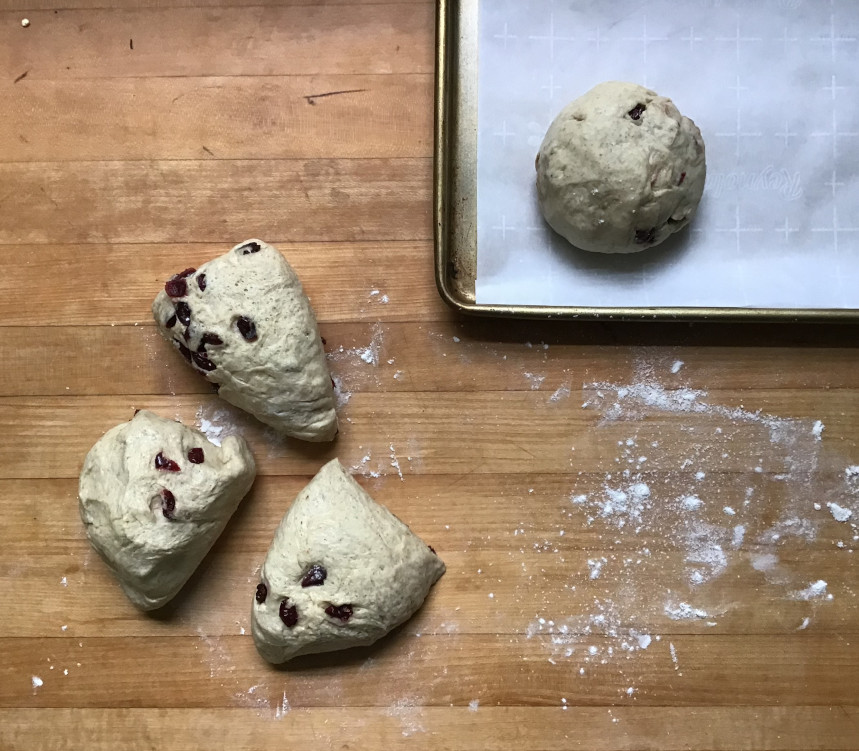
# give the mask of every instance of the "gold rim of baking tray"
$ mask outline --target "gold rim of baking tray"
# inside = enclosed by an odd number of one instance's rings
[[[475,315],[526,318],[593,320],[747,321],[859,323],[859,309],[717,308],[668,307],[626,308],[566,307],[478,304],[475,295],[477,260],[477,104],[478,69],[477,48],[478,0],[437,0],[435,148],[434,153],[434,233],[436,285],[443,300],[457,311]]]

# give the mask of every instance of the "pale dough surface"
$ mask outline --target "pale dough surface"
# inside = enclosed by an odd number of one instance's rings
[[[315,317],[297,275],[277,249],[255,238],[239,245],[184,277],[185,294],[170,296],[163,289],[152,304],[153,316],[161,334],[171,342],[194,368],[217,386],[219,396],[285,435],[309,441],[332,441],[338,430],[333,387]],[[246,335],[251,324],[253,340],[242,333],[242,324]]]
[[[262,568],[261,585],[267,590],[263,603],[256,598],[252,607],[252,631],[258,650],[265,659],[277,665],[302,654],[319,653],[372,644],[412,616],[445,569],[443,562],[428,546],[386,508],[376,503],[344,469],[338,460],[327,463],[296,498],[279,525]],[[314,565],[325,569],[325,581],[316,586],[301,586]],[[326,613],[327,607],[349,605],[353,614],[345,621]],[[281,609],[293,608],[294,625],[288,626],[281,616]]]
[[[541,210],[548,224],[575,246],[585,250],[608,253],[631,253],[655,246],[690,223],[703,194],[706,173],[704,143],[698,128],[689,118],[682,116],[671,100],[637,84],[613,81],[600,84],[564,108],[548,129],[537,158],[537,192]]]
[[[220,447],[210,443],[202,433],[142,409],[130,421],[114,427],[98,440],[86,456],[80,478],[79,491],[80,512],[90,542],[112,570],[129,599],[140,609],[149,610],[163,606],[178,593],[220,534],[255,479],[255,464],[245,440],[237,436],[226,436]],[[178,472],[165,467],[178,467]]]

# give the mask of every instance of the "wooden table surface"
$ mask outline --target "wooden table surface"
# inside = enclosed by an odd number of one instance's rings
[[[854,328],[542,324],[460,319],[439,301],[432,278],[432,151],[434,6],[425,0],[390,2],[282,0],[1,0],[0,5],[0,446],[0,749],[390,749],[787,750],[859,749],[859,473],[859,381]],[[329,457],[336,457],[442,555],[449,569],[414,620],[371,649],[302,660],[277,671],[258,658],[249,633],[249,610],[260,566],[276,525],[297,491]],[[277,245],[301,275],[317,313],[340,392],[341,435],[333,446],[281,442],[217,398],[156,335],[148,306],[167,276],[254,235]],[[258,460],[260,477],[218,543],[167,612],[150,617],[134,610],[85,540],[76,505],[77,478],[85,453],[100,435],[142,406],[208,430],[244,432]]]

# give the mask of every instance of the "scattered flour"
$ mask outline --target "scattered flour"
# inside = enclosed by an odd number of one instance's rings
[[[539,390],[546,378],[546,375],[541,375],[529,372],[526,372],[522,375],[530,382],[530,386],[531,390]]]
[[[571,394],[571,390],[569,384],[565,384],[557,388],[550,397],[549,400],[551,402],[558,402],[569,397]]]
[[[343,380],[340,376],[332,373],[332,379],[334,383],[335,404],[338,411],[349,402],[352,396],[352,392],[345,387]]]
[[[804,589],[793,593],[793,599],[808,601],[810,600],[826,598],[831,599],[832,595],[827,593],[827,582],[823,580],[817,580]]]
[[[680,360],[676,360],[671,367],[671,374],[677,374],[681,370],[684,365],[684,362]]]
[[[816,440],[820,441],[822,438],[822,434],[825,429],[824,424],[820,420],[816,420],[812,427],[812,434]]]
[[[43,686],[43,680],[39,676],[33,675],[31,679],[32,685],[34,692],[39,688]]]
[[[846,522],[852,517],[852,510],[843,507],[834,502],[829,502],[827,505],[834,519],[839,522]]]
[[[590,569],[590,579],[595,579],[599,578],[603,566],[608,560],[604,557],[597,559],[588,559],[587,563]]]
[[[203,405],[198,408],[195,414],[196,426],[213,444],[220,446],[223,439],[229,435],[239,434],[240,430],[234,414],[227,408]]]
[[[474,699],[469,702],[469,710],[472,712],[477,712],[479,707],[479,701],[478,699]]]
[[[365,477],[378,478],[381,476],[381,464],[377,461],[375,470],[370,468],[370,464],[372,457],[372,450],[368,449],[365,451],[363,446],[358,446],[358,450],[365,454],[355,463],[351,465],[350,470],[352,474],[359,474]]]
[[[369,294],[369,298],[372,299],[378,298],[378,302],[382,304],[386,304],[389,302],[389,298],[387,294],[382,294],[379,289],[372,289]]]
[[[691,584],[699,585],[719,577],[727,570],[728,560],[719,540],[727,532],[722,528],[703,523],[697,523],[687,535],[685,559],[688,565],[688,577]]]
[[[695,607],[685,602],[680,602],[675,604],[671,603],[667,603],[664,608],[665,614],[672,620],[680,621],[685,620],[691,620],[706,619],[711,617],[705,610]]]
[[[385,712],[388,716],[396,718],[400,720],[402,728],[402,736],[407,737],[419,732],[427,732],[422,722],[422,709],[415,699],[407,697],[398,700],[388,708]]]
[[[752,556],[751,560],[751,564],[754,569],[761,572],[771,571],[778,565],[779,561],[778,557],[774,554],[770,553],[763,553]]]
[[[380,322],[376,322],[371,328],[371,339],[368,345],[364,347],[346,348],[341,345],[340,347],[326,355],[329,361],[339,362],[345,360],[357,365],[356,360],[375,366],[379,365],[380,354],[384,339],[384,333]]]
[[[394,445],[390,443],[390,465],[396,470],[400,480],[404,482],[404,477],[401,468],[398,457],[397,457]]]
[[[275,712],[275,718],[280,719],[286,715],[291,709],[287,696],[283,691],[281,703],[276,707]]]
[[[681,499],[681,503],[685,509],[690,510],[697,510],[702,506],[702,502],[700,498],[694,495],[690,495],[685,497]]]

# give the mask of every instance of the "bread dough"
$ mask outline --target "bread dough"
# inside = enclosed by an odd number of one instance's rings
[[[91,448],[84,462],[79,485],[80,512],[90,542],[112,570],[129,599],[142,610],[159,608],[173,598],[198,566],[253,483],[256,465],[245,441],[240,436],[227,436],[219,447],[209,442],[202,433],[142,409],[132,420],[112,428]]]
[[[705,189],[705,148],[699,129],[690,119],[681,115],[671,100],[634,83],[608,82],[598,85],[563,109],[549,128],[537,157],[537,192],[542,213],[549,225],[574,245],[585,250],[607,253],[633,253],[655,246],[690,223]]]
[[[385,508],[374,501],[335,459],[325,465],[297,497],[279,525],[266,558],[252,608],[252,631],[258,651],[267,660],[278,665],[302,654],[319,653],[372,644],[412,616],[446,568],[438,556],[404,524]]]
[[[227,253],[195,269],[189,269],[171,278],[156,298],[151,309],[160,332],[194,368],[212,382],[221,397],[283,434],[309,441],[330,441],[338,433],[333,386],[314,314],[295,272],[275,248],[254,238],[234,247]]]

